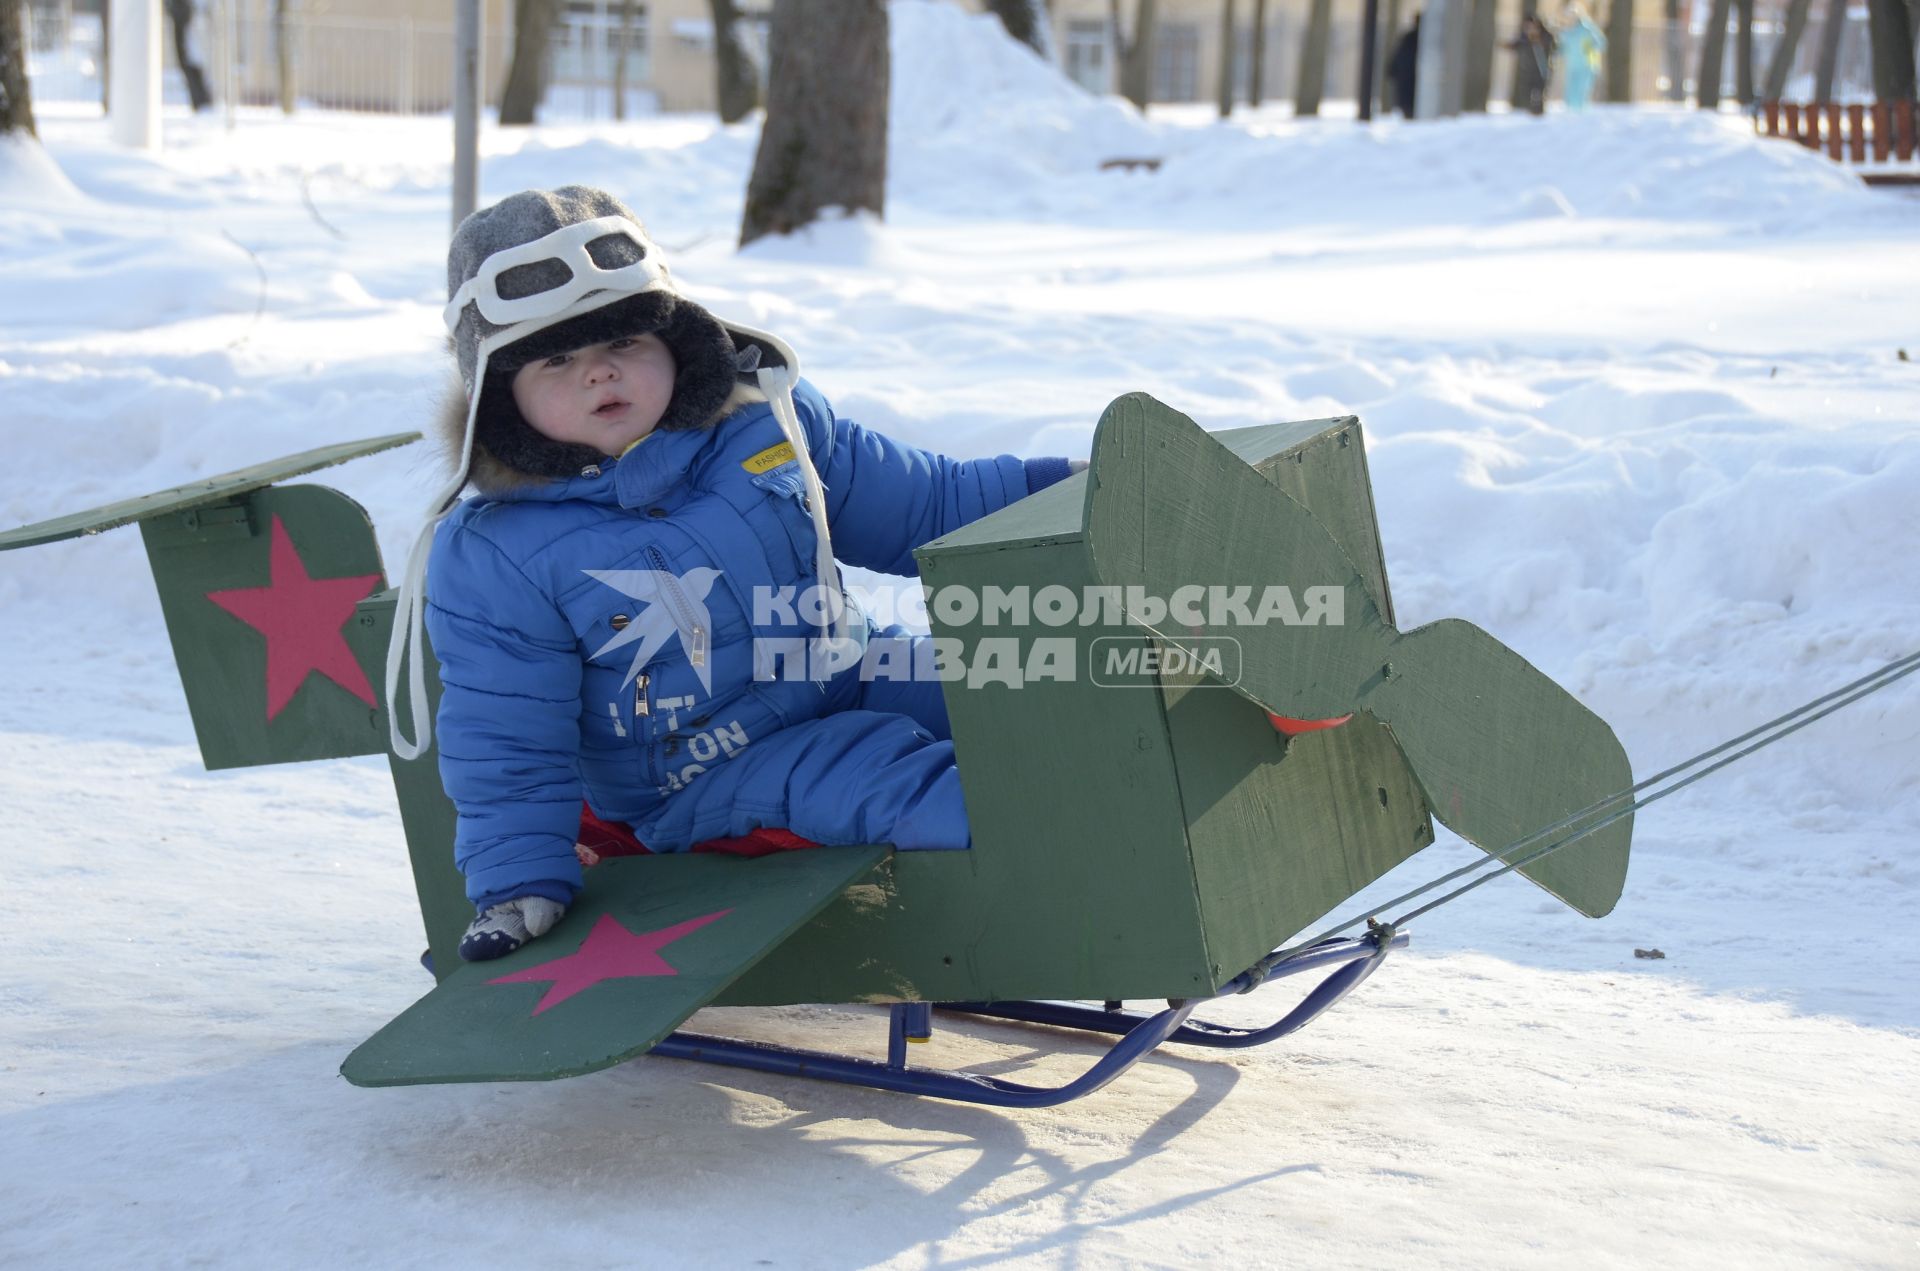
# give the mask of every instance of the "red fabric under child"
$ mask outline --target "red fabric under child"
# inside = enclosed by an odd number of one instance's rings
[[[600,819],[583,803],[576,850],[584,866],[591,866],[604,857],[652,854],[635,836],[628,824]],[[759,857],[777,852],[818,847],[818,843],[803,838],[783,828],[768,827],[753,831],[744,836],[713,839],[694,845],[694,852],[713,852],[748,857]]]

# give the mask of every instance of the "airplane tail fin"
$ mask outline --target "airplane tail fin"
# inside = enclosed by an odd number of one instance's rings
[[[279,486],[286,479],[417,440],[417,432],[322,447],[202,481],[0,533],[0,551],[99,533],[128,523],[139,525],[203,759],[209,770],[386,752],[386,715],[376,689],[384,656],[384,617],[378,605],[363,604],[386,586],[371,520],[357,502],[318,485]]]

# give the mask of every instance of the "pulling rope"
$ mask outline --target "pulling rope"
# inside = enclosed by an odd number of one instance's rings
[[[1398,907],[1456,879],[1498,863],[1500,867],[1406,913],[1385,926],[1388,932],[1494,879],[1542,859],[1699,780],[1867,696],[1920,669],[1920,651],[1894,660],[1869,674],[1810,701],[1751,730],[1681,762],[1626,789],[1610,794],[1469,864],[1442,875],[1373,909],[1373,913]],[[1257,964],[1256,971],[1268,970],[1293,955],[1362,924],[1379,926],[1371,916],[1363,914],[1275,952]],[[1550,836],[1598,816],[1602,817],[1554,841],[1545,842]],[[1634,796],[1655,786],[1662,787],[1640,799]],[[1267,978],[1261,973],[1249,988]]]

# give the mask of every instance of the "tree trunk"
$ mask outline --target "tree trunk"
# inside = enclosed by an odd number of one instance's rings
[[[1755,11],[1755,0],[1735,0],[1738,23],[1736,38],[1736,96],[1742,106],[1751,106],[1755,100],[1753,65],[1753,26]]]
[[[191,109],[196,113],[212,105],[212,97],[204,70],[192,57],[188,41],[188,36],[194,13],[193,0],[164,0],[164,6],[172,31],[175,58],[188,90]]]
[[[1052,61],[1047,36],[1044,0],[985,0],[985,7],[997,17],[1011,37],[1027,46],[1043,59]]]
[[[1264,72],[1267,50],[1266,9],[1267,0],[1252,0],[1253,7],[1248,94],[1249,104],[1254,107],[1261,106],[1264,96]]]
[[[1120,16],[1120,0],[1109,0],[1110,18],[1119,66],[1119,86],[1121,95],[1144,113],[1152,99],[1153,37],[1156,20],[1156,0],[1136,0],[1131,39],[1127,35]]]
[[[636,0],[621,0],[618,25],[613,83],[613,116],[616,121],[624,121],[627,116],[628,64],[632,43],[633,26],[636,13]]]
[[[1495,0],[1473,0],[1470,7],[1467,58],[1462,94],[1462,111],[1485,113],[1491,94],[1494,50],[1497,41]]]
[[[1376,48],[1376,109],[1383,116],[1391,113],[1395,106],[1393,84],[1388,72],[1389,61],[1400,37],[1401,0],[1385,0],[1381,30],[1382,36]]]
[[[1882,102],[1913,101],[1916,93],[1915,38],[1912,12],[1903,0],[1868,0],[1868,10],[1873,83],[1876,100]]]
[[[1763,94],[1763,100],[1779,101],[1784,95],[1788,78],[1795,60],[1798,45],[1803,37],[1810,8],[1810,0],[1790,0],[1786,15],[1784,32],[1773,53],[1766,75]]]
[[[286,116],[294,113],[296,99],[292,50],[288,19],[291,0],[275,0],[274,13],[274,31],[277,84],[281,109]]]
[[[740,35],[740,15],[734,0],[709,0],[715,35],[718,110],[723,123],[735,123],[760,105],[759,75]]]
[[[1730,8],[1730,0],[1713,0],[1702,43],[1697,83],[1697,103],[1700,109],[1717,109],[1720,99],[1727,19]]]
[[[771,21],[767,113],[747,192],[740,242],[742,246],[766,234],[788,234],[815,221],[824,207],[837,206],[884,215],[889,77],[888,18],[884,0],[775,0]]]
[[[1608,45],[1605,57],[1605,66],[1607,81],[1606,100],[1617,103],[1628,103],[1633,99],[1632,62],[1634,31],[1634,0],[1611,0],[1606,29]]]
[[[1684,48],[1685,26],[1680,0],[1664,0],[1664,15],[1666,26],[1663,54],[1663,71],[1667,80],[1666,99],[1672,101],[1685,101],[1685,55]]]
[[[1519,59],[1531,57],[1531,52],[1523,43],[1513,50],[1517,65],[1511,78],[1508,104],[1515,110],[1528,109],[1529,99],[1526,89],[1526,78],[1519,70]],[[1515,30],[1515,40],[1524,41],[1525,19],[1538,13],[1538,0],[1522,0],[1519,16],[1519,24]],[[1668,0],[1670,4],[1678,0]]]
[[[1330,32],[1331,0],[1311,0],[1306,33],[1302,43],[1295,98],[1295,117],[1317,116],[1324,92],[1325,73]]]
[[[1218,100],[1218,112],[1221,119],[1230,118],[1235,98],[1233,79],[1234,62],[1235,10],[1235,0],[1223,0],[1220,39]]]
[[[558,0],[517,0],[514,6],[514,24],[513,43],[507,76],[502,92],[498,121],[501,126],[528,126],[533,124],[546,87],[548,48],[552,29],[557,17]]]
[[[0,138],[19,133],[37,137],[31,105],[31,96],[26,67],[27,55],[24,13],[27,0],[0,0]]]
[[[533,124],[546,87],[548,47],[558,8],[557,0],[519,0],[515,7],[514,40],[507,78],[502,92],[498,123],[502,126],[528,126]]]
[[[1817,64],[1814,98],[1816,103],[1825,104],[1831,102],[1838,55],[1845,27],[1848,0],[1829,0],[1826,16],[1823,26]]]

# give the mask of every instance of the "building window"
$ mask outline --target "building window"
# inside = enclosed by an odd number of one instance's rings
[[[1152,100],[1164,102],[1182,102],[1197,100],[1200,45],[1200,33],[1197,25],[1188,23],[1170,23],[1157,26],[1155,36]]]
[[[1109,59],[1109,44],[1107,22],[1076,20],[1068,23],[1065,47],[1065,67],[1068,76],[1088,92],[1097,95],[1107,95],[1111,90]]]
[[[558,84],[606,84],[614,81],[621,48],[622,30],[622,5],[620,0],[567,0],[549,40],[549,81]],[[631,86],[650,84],[650,31],[646,4],[636,2],[633,6],[633,22],[626,34],[626,81]]]

